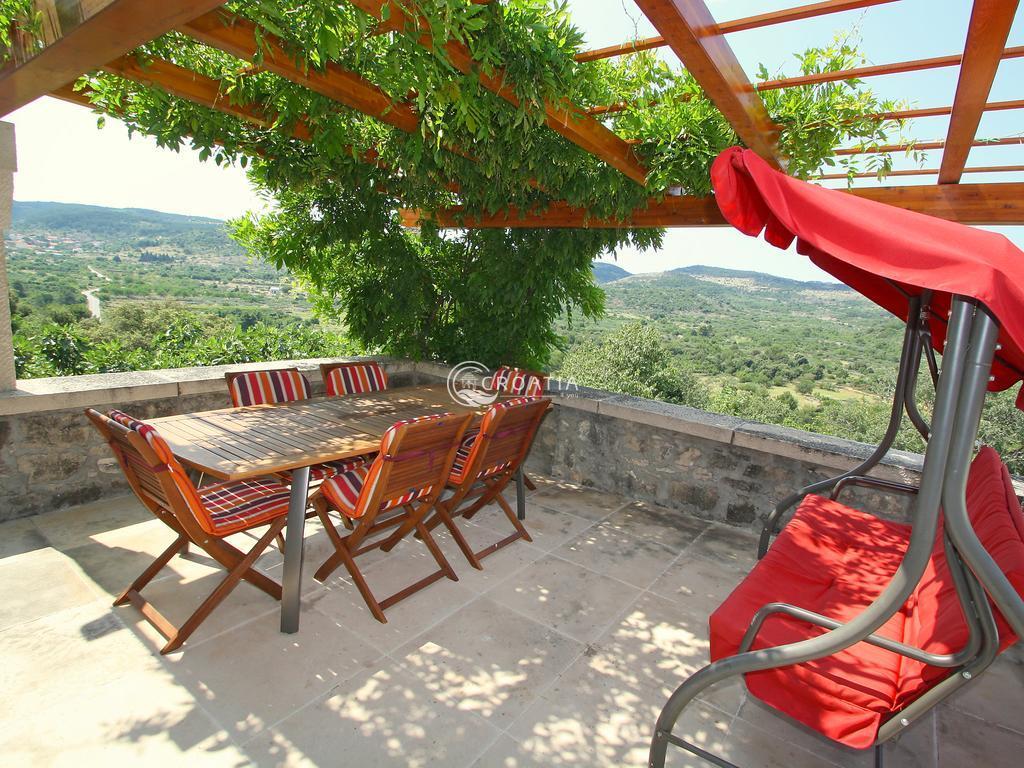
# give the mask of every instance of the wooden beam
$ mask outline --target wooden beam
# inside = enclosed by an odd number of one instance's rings
[[[727,119],[743,143],[776,168],[783,165],[778,150],[778,127],[772,121],[760,97],[755,91],[703,0],[636,0],[638,5],[712,101]]]
[[[638,210],[624,220],[590,218],[585,210],[571,207],[564,203],[555,203],[545,210],[523,212],[513,209],[488,216],[471,217],[462,221],[462,210],[457,208],[431,213],[401,211],[403,224],[414,227],[424,220],[432,220],[443,228],[647,228],[707,226],[721,226],[726,225],[713,196],[703,198],[689,197],[669,197],[662,200],[652,200],[646,208]],[[1024,182],[1012,183],[904,186],[838,190],[843,193],[948,220],[975,225],[1024,224]]]
[[[764,81],[757,84],[757,90],[762,91],[855,79],[863,79],[876,76],[956,66],[960,65],[964,56],[960,54],[936,57],[860,67]],[[1024,45],[1003,49],[999,55],[1000,60],[1024,57]]]
[[[884,120],[910,119],[952,115],[953,106],[947,106],[890,111],[868,116]],[[1011,101],[991,102],[983,105],[982,111],[1000,111],[1020,109],[1024,109],[1024,100],[1009,100]]]
[[[148,87],[156,87],[177,97],[229,115],[261,128],[268,129],[274,124],[277,116],[250,105],[235,104],[223,93],[221,81],[200,74],[162,59],[155,58],[142,65],[134,55],[127,55],[102,66],[103,70]],[[303,142],[311,141],[311,131],[305,123],[297,122],[292,131],[293,137]]]
[[[1018,0],[975,0],[972,11],[961,68],[938,179],[939,184],[952,184],[959,183],[987,101],[1018,6]]]
[[[260,30],[258,38],[256,25],[240,16],[219,12],[211,12],[180,26],[181,32],[211,47],[216,48],[245,61],[252,61],[261,46],[263,51],[262,68],[323,95],[355,110],[374,117],[407,133],[419,131],[419,117],[410,105],[396,100],[358,74],[330,62],[322,71],[301,65],[287,52],[281,40],[268,32]]]
[[[827,0],[825,1],[756,15],[719,23],[718,28],[724,34],[765,27],[830,14],[893,2],[896,0]],[[577,55],[576,60],[582,62],[604,59],[662,47],[668,45],[663,36],[631,41],[621,44],[584,52]]]
[[[939,140],[904,144],[879,145],[874,147],[852,147],[835,150],[834,155],[872,154],[887,153],[913,150],[920,151],[944,149],[947,142]],[[1017,136],[993,139],[983,139],[971,141],[971,147],[997,146],[1007,146],[1024,144],[1024,136]]]
[[[568,101],[558,104],[547,100],[544,105],[546,125],[589,153],[593,154],[641,185],[646,183],[647,171],[628,144],[598,121]],[[499,67],[490,74],[483,72],[465,45],[455,40],[449,40],[442,45],[447,57],[454,67],[464,74],[477,76],[486,89],[518,108],[521,103],[508,81],[508,74]],[[434,43],[426,28],[426,22],[409,14],[405,8],[394,0],[348,0],[354,5],[377,20],[400,18],[404,20],[404,32],[414,36],[423,47],[431,49]]]
[[[1004,165],[1002,166],[981,166],[965,167],[962,172],[966,174],[981,173],[1003,173],[1024,172],[1024,165]],[[886,174],[885,178],[930,175],[938,175],[940,171],[938,167],[928,169],[916,169],[894,170]],[[829,173],[818,176],[815,180],[836,180],[849,178],[849,174],[839,173]],[[854,174],[852,178],[876,178],[878,174],[871,172],[859,172]]]
[[[41,96],[62,88],[82,75],[173,29],[180,24],[220,6],[224,0],[165,0],[155,3],[150,0],[115,0],[19,66],[9,65],[0,72],[0,116],[5,115]]]

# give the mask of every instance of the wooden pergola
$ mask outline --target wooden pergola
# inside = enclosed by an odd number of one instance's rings
[[[760,94],[766,90],[959,66],[958,86],[951,104],[886,113],[884,119],[949,116],[948,132],[943,141],[915,144],[916,150],[942,150],[940,167],[896,171],[893,176],[935,176],[935,184],[850,189],[848,193],[967,224],[1024,224],[1024,183],[961,183],[966,174],[1023,171],[1024,165],[967,166],[972,147],[1023,144],[1024,136],[978,138],[978,127],[985,112],[1023,109],[1024,100],[991,102],[987,99],[1001,61],[1024,56],[1024,47],[1006,47],[1018,0],[975,0],[963,50],[944,56],[751,83],[730,46],[728,36],[734,32],[785,24],[834,13],[892,3],[900,0],[827,0],[717,23],[703,0],[635,0],[660,35],[578,54],[582,63],[659,48],[669,49],[694,77],[743,142],[778,169],[787,167],[778,147],[778,126],[773,124]],[[221,82],[159,58],[143,68],[129,53],[135,48],[172,30],[249,63],[263,44],[262,68],[409,134],[419,130],[419,118],[412,103],[395,99],[360,74],[330,63],[321,71],[298,64],[286,51],[283,41],[244,18],[222,11],[218,0],[82,0],[76,4],[37,0],[37,6],[48,10],[46,48],[27,56],[15,56],[0,74],[0,116],[45,95],[91,106],[87,90],[74,90],[72,84],[83,74],[103,70],[268,129],[276,115],[257,106],[235,104],[223,94]],[[624,220],[596,220],[585,211],[558,202],[538,211],[508,210],[494,215],[465,218],[457,207],[430,214],[442,226],[483,227],[678,227],[724,224],[712,198],[658,197]],[[629,108],[628,104],[581,105],[549,102],[543,104],[545,123],[554,131],[642,186],[648,174],[629,142],[614,133],[601,119]],[[503,71],[482,74],[465,45],[452,39],[444,45],[447,57],[461,73],[478,73],[485,88],[508,102],[519,105]],[[394,0],[347,0],[377,21],[376,33],[415,29],[416,19]],[[835,154],[905,150],[903,145],[842,149]],[[310,141],[310,130],[301,122],[290,129],[294,140]],[[412,227],[420,219],[417,211],[403,211],[403,221]],[[368,162],[379,162],[372,151],[362,158]],[[845,174],[824,174],[822,179],[845,178]],[[427,48],[434,42],[426,35],[419,40]]]

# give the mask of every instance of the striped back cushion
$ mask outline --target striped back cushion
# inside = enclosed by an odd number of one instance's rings
[[[167,444],[154,427],[136,419],[119,410],[112,410],[107,415],[110,419],[142,436],[157,456],[164,466],[152,467],[131,445],[121,443],[124,457],[130,468],[138,477],[142,486],[163,505],[169,505],[168,500],[155,490],[160,481],[148,482],[149,477],[155,481],[155,473],[167,469],[176,489],[189,509],[206,532],[214,533],[213,523],[193,484]]]
[[[282,369],[228,374],[228,386],[233,405],[237,407],[255,405],[285,403],[311,398],[311,387],[307,378],[296,369]]]
[[[337,396],[386,390],[388,386],[388,379],[386,374],[379,364],[372,362],[344,363],[323,368],[325,373],[324,379],[327,394],[331,396]]]
[[[384,468],[390,462],[394,463],[380,502],[380,510],[390,509],[429,495],[435,487],[443,484],[448,468],[444,466],[445,454],[453,447],[461,419],[452,420],[453,414],[443,413],[396,422],[384,432],[378,455],[369,466],[353,516],[360,517],[364,515],[381,482]],[[446,424],[438,424],[437,439],[423,444],[422,433],[429,423],[446,420]],[[402,449],[411,442],[415,443],[411,450]]]
[[[457,484],[463,483],[467,478],[465,473],[472,468],[473,481],[494,475],[508,469],[523,455],[526,441],[531,440],[536,428],[550,401],[533,397],[523,397],[512,399],[492,405],[482,420],[480,431],[469,450],[461,449],[452,468],[451,481]]]
[[[547,378],[545,374],[507,366],[501,366],[497,371],[494,378],[494,389],[499,392],[505,394],[536,397],[541,395],[546,385]]]

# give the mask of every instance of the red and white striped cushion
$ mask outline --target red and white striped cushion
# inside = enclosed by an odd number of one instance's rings
[[[285,403],[311,398],[311,387],[307,378],[297,370],[268,370],[242,373],[231,377],[228,384],[233,406],[238,407],[255,405]]]
[[[365,504],[373,493],[384,465],[384,460],[393,444],[401,427],[416,422],[438,419],[451,414],[444,413],[426,416],[396,422],[386,430],[382,438],[381,447],[376,459],[371,463],[328,479],[321,485],[321,492],[338,510],[352,519],[358,519],[366,514]],[[406,504],[429,495],[433,490],[433,485],[420,488],[412,488],[399,497],[382,501],[380,511],[389,509]]]
[[[388,389],[388,382],[387,375],[377,362],[367,362],[365,363],[348,364],[331,369],[328,374],[325,384],[327,395],[336,396],[380,391]]]
[[[495,375],[493,388],[500,393],[535,397],[540,396],[543,392],[544,383],[541,377],[518,368],[507,366],[500,366]]]
[[[321,487],[321,491],[337,510],[354,520],[364,516],[367,511],[358,504],[370,472],[370,467],[363,466],[327,479]],[[383,501],[380,507],[381,512],[416,501],[432,492],[433,485],[418,489],[412,489],[404,495]]]
[[[482,421],[480,430],[475,432],[464,438],[457,452],[449,478],[448,483],[455,485],[461,485],[465,480],[465,471],[474,455],[474,448],[480,442],[478,439],[481,432],[488,429],[498,413],[507,408],[532,402],[536,399],[529,397],[521,397],[494,404],[489,408]],[[486,468],[478,472],[473,481],[492,476],[507,469],[511,465],[511,460],[498,465]]]
[[[199,490],[201,501],[208,511],[215,532],[222,535],[259,525],[286,514],[289,507],[290,489],[278,480],[266,478],[239,481],[228,481],[205,487]]]

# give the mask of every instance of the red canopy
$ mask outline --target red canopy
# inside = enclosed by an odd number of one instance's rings
[[[751,151],[734,146],[721,153],[712,166],[711,177],[718,205],[726,219],[739,230],[755,238],[763,231],[766,242],[786,250],[796,237],[798,252],[858,292],[905,320],[908,312],[908,297],[932,289],[930,322],[934,347],[941,352],[946,331],[945,323],[953,294],[976,298],[999,319],[1001,348],[993,365],[991,391],[1006,390],[1024,377],[1024,253],[1001,235],[871,201],[795,179],[777,171]],[[1024,387],[1016,402],[1024,409]]]

